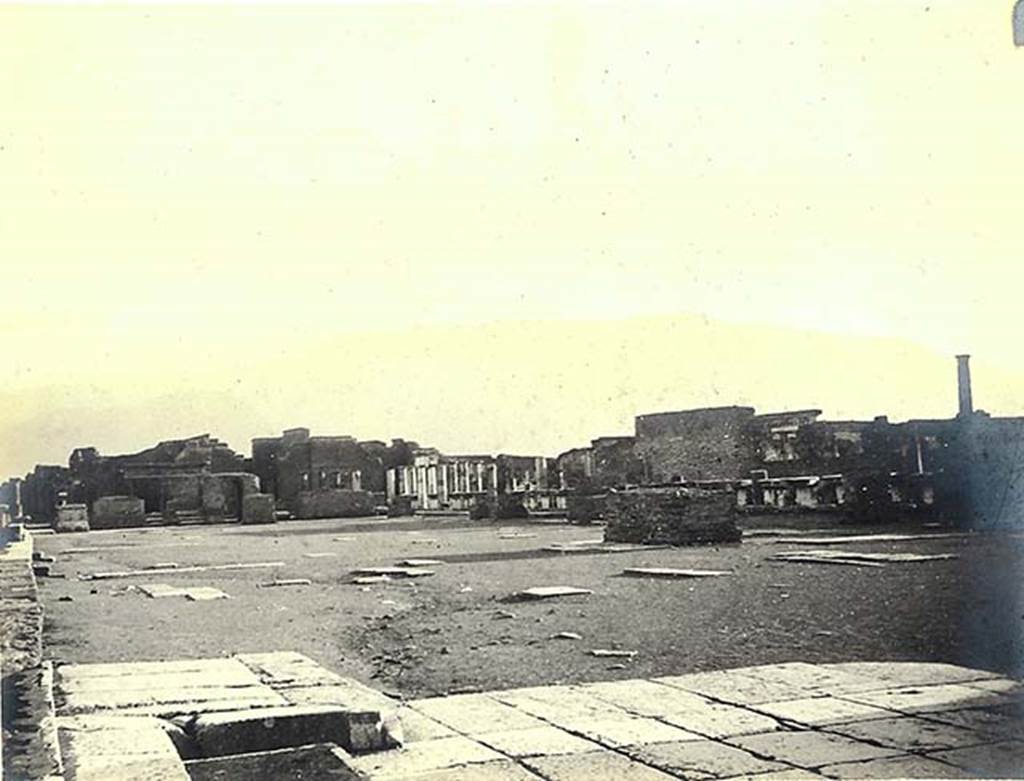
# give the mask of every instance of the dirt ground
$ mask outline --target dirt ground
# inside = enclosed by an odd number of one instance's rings
[[[601,538],[601,528],[525,522],[494,525],[454,518],[288,521],[265,527],[197,526],[38,536],[36,549],[57,557],[52,571],[66,578],[40,578],[45,611],[45,657],[77,662],[149,660],[283,650],[301,651],[330,668],[389,692],[420,696],[455,691],[650,676],[796,660],[831,662],[867,660],[947,661],[1017,676],[1024,674],[1024,538],[1004,533],[957,539],[841,545],[843,550],[958,554],[958,559],[868,567],[766,562],[768,554],[802,548],[758,536],[734,545],[586,554],[558,554],[540,550],[551,543]],[[78,574],[138,568],[167,562],[182,566],[244,562],[284,562],[280,567],[83,581]],[[441,559],[431,577],[363,586],[351,584],[353,568],[394,564],[408,557]],[[217,587],[231,595],[226,601],[192,602],[180,597],[153,599],[130,587],[147,583]],[[734,573],[726,577],[669,581],[622,577],[623,568],[641,566],[722,569]],[[508,602],[513,591],[544,585],[570,585],[594,590],[591,595],[536,602]],[[599,648],[637,651],[632,659],[595,658],[587,652]],[[309,578],[309,586],[260,587],[275,578]],[[819,528],[825,521],[807,515],[798,524]],[[552,639],[558,632],[576,632],[582,639]]]

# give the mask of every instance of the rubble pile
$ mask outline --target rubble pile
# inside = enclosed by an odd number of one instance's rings
[[[681,489],[644,489],[609,493],[607,498],[605,540],[611,542],[681,545],[720,542],[739,542],[741,534],[735,522],[736,510],[734,497],[731,492]]]

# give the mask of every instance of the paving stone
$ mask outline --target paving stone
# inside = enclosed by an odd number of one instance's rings
[[[353,763],[356,768],[376,780],[407,779],[426,772],[482,763],[502,761],[508,758],[478,742],[462,736],[455,736],[411,743],[399,749],[368,754],[354,759]]]
[[[660,743],[643,746],[627,752],[631,755],[668,772],[693,780],[721,778],[732,776],[782,770],[786,765],[760,759],[745,751],[710,740]]]
[[[998,674],[944,663],[892,662],[857,662],[820,665],[824,667],[866,677],[887,680],[901,686],[956,683],[1001,678]]]
[[[591,741],[576,736],[554,726],[543,726],[535,728],[494,732],[483,732],[474,737],[486,745],[509,756],[518,757],[583,753],[598,750],[601,746]]]
[[[468,734],[523,729],[544,726],[542,721],[516,708],[483,694],[467,694],[410,701],[408,705],[423,714],[461,733]]]
[[[513,706],[523,712],[545,720],[557,722],[565,718],[584,719],[615,718],[629,716],[627,711],[588,693],[582,687],[566,686],[552,686],[548,687],[533,687],[489,693],[492,698]]]
[[[964,728],[973,732],[986,742],[997,742],[1010,739],[1024,740],[1024,719],[989,710],[972,709],[968,710],[954,710],[924,713],[921,717],[931,722],[951,725]]]
[[[971,774],[979,776],[1001,778],[1020,778],[1024,772],[1024,742],[1016,741],[1007,741],[983,746],[940,751],[927,754],[930,758],[937,759],[963,769]]]
[[[403,705],[396,710],[396,716],[401,726],[403,745],[419,741],[456,736],[456,732],[450,728],[410,707]]]
[[[751,677],[735,671],[719,671],[713,672],[655,678],[655,682],[681,689],[735,705],[752,705],[811,696],[817,693],[814,689],[798,687],[785,683],[769,681]]]
[[[641,715],[654,717],[697,709],[710,705],[711,701],[699,695],[652,681],[640,679],[585,684],[579,687],[580,691],[603,700],[632,713]]]
[[[868,760],[901,754],[897,750],[875,746],[842,736],[816,731],[788,731],[737,737],[728,739],[728,743],[756,754],[805,768],[815,768],[830,764]]]
[[[665,742],[698,741],[704,737],[651,718],[627,716],[594,720],[570,718],[559,721],[558,725],[584,736],[589,739],[608,747],[615,748]]]
[[[544,781],[541,776],[536,775],[518,763],[512,760],[503,760],[426,772],[409,777],[411,781],[480,781],[484,779],[488,781]]]
[[[864,692],[845,695],[842,698],[855,702],[907,713],[914,713],[976,707],[1003,703],[1007,701],[998,695],[965,686],[961,684],[939,684],[933,685],[911,686],[892,688],[874,692]]]
[[[582,754],[528,758],[522,760],[525,765],[550,781],[596,781],[600,779],[614,779],[618,781],[666,781],[675,777],[651,767],[635,762],[620,754],[609,751],[601,751]]]
[[[316,779],[320,781],[359,781],[363,778],[350,765],[351,758],[338,748],[329,744],[315,745],[194,760],[185,763],[191,781],[231,781],[235,779]]]
[[[773,772],[729,777],[726,781],[819,781],[825,777],[812,771],[791,768]]]
[[[917,756],[901,756],[860,762],[830,765],[821,768],[821,773],[828,777],[840,779],[911,779],[915,778],[934,779],[965,778],[969,777],[964,770],[936,760]]]
[[[671,713],[660,718],[673,725],[705,737],[720,739],[728,737],[768,732],[780,729],[781,725],[774,718],[739,707],[715,703],[699,708],[694,708],[685,712]]]
[[[202,755],[208,757],[285,748],[316,743],[334,743],[352,751],[353,715],[333,706],[287,706],[215,713],[202,713],[196,717],[190,728]]]
[[[232,710],[243,708],[261,708],[286,705],[286,700],[269,688],[261,685],[230,687],[180,687],[163,683],[167,688],[88,689],[72,692],[62,689],[64,701],[57,711],[62,715],[75,715],[106,711],[141,713],[168,716],[191,711]]]
[[[995,741],[989,739],[983,732],[921,718],[902,716],[833,726],[827,730],[855,739],[874,743],[908,752],[917,752],[964,747]]]
[[[233,658],[256,673],[262,681],[274,688],[297,686],[312,686],[343,682],[342,677],[326,669],[307,656],[293,652],[278,652],[257,654],[239,654]]]
[[[809,726],[817,726],[875,719],[893,715],[893,711],[829,696],[755,705],[757,710],[777,718]]]
[[[151,598],[180,597],[185,596],[187,592],[185,589],[164,584],[141,584],[137,587],[140,592]]]
[[[126,681],[138,676],[151,675],[164,676],[174,674],[194,673],[217,679],[218,685],[230,685],[240,681],[246,683],[259,683],[250,670],[238,660],[226,659],[195,659],[151,662],[115,663],[99,663],[62,665],[56,668],[59,679],[63,681],[97,677],[118,678]]]
[[[259,687],[268,690],[251,671],[241,665],[229,668],[219,667],[213,671],[195,670],[163,673],[150,671],[129,675],[78,675],[74,665],[65,665],[58,668],[56,684],[62,693],[69,695],[108,691],[141,691],[170,688],[198,688]]]
[[[791,662],[780,664],[743,668],[739,671],[745,676],[768,682],[784,684],[797,689],[813,692],[817,695],[836,695],[853,692],[883,689],[893,685],[884,679],[868,675],[860,675],[824,666],[800,662]]]
[[[153,718],[103,717],[90,716],[86,717],[62,717],[57,720],[57,729],[67,777],[76,781],[189,781],[189,776],[173,744],[158,720]]]

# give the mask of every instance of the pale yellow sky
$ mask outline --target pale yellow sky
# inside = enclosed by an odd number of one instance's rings
[[[403,436],[452,451],[557,452],[599,435],[630,432],[635,413],[744,402],[765,409],[819,406],[831,417],[946,416],[955,412],[954,352],[974,353],[976,403],[996,414],[1024,414],[1019,321],[1024,50],[1012,47],[1010,0],[691,2],[676,3],[248,6],[0,7],[0,337],[5,371],[0,389],[0,476],[27,471],[37,461],[63,463],[72,447],[91,443],[113,453],[208,429],[247,453],[250,438],[294,425],[376,439]]]

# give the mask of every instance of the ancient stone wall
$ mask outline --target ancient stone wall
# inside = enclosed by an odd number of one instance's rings
[[[310,492],[301,492],[298,496],[298,508],[295,514],[299,519],[357,517],[374,515],[377,506],[385,503],[384,495],[363,491],[357,491],[346,489],[338,489]]]
[[[90,522],[93,529],[102,529],[144,526],[146,515],[143,500],[132,496],[108,496],[99,498],[93,502]]]
[[[731,479],[746,475],[752,460],[748,442],[744,434],[746,426],[754,415],[754,409],[746,407],[725,407],[696,410],[642,415],[636,418],[636,433],[635,452],[644,462],[646,483],[664,483],[683,480]]]

